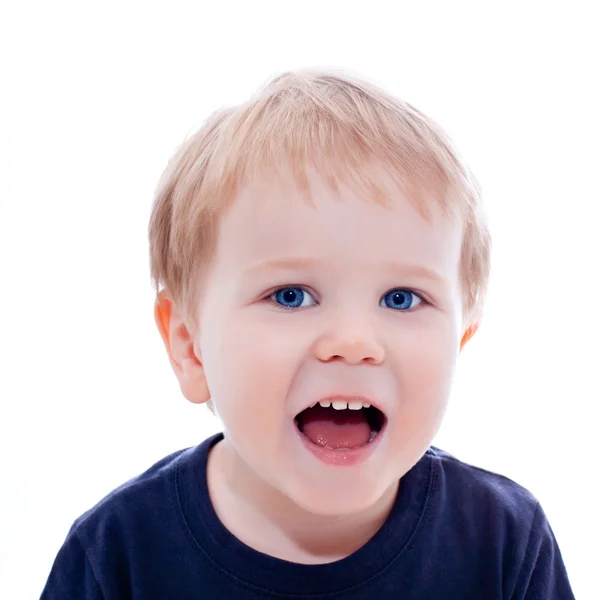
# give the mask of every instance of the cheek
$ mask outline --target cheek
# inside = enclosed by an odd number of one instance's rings
[[[425,329],[412,339],[405,337],[403,347],[397,347],[397,353],[394,358],[399,391],[397,409],[393,419],[394,434],[391,438],[397,452],[406,452],[410,447],[416,455],[422,453],[430,444],[441,424],[448,402],[457,351],[454,341],[455,335],[443,329]]]
[[[394,363],[397,365],[401,396],[413,410],[434,411],[444,407],[448,397],[458,354],[458,336],[452,323],[441,319],[429,326],[416,329],[402,338],[403,342],[396,346]]]
[[[207,381],[213,400],[226,427],[233,428],[238,424],[246,426],[249,422],[269,428],[271,423],[281,423],[281,416],[284,411],[286,398],[304,355],[302,341],[286,327],[282,327],[275,318],[249,318],[251,314],[231,315],[220,323],[214,320],[211,329],[203,338],[203,360]]]

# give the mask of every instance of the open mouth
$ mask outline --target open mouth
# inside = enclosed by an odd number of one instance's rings
[[[380,434],[386,423],[387,419],[382,411],[368,403],[358,402],[344,402],[336,400],[333,403],[322,401],[300,412],[295,418],[295,422],[298,429],[309,441],[316,445],[332,450],[351,450],[363,447],[369,444]]]

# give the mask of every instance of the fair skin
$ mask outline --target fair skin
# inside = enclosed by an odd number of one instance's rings
[[[341,201],[313,172],[310,177],[313,205],[302,200],[290,181],[272,181],[244,188],[221,219],[218,242],[203,284],[197,330],[192,332],[166,294],[156,301],[157,320],[183,393],[192,402],[202,403],[211,398],[223,423],[225,438],[210,454],[207,477],[212,500],[220,520],[238,539],[261,552],[294,562],[310,564],[336,561],[358,549],[381,527],[390,510],[403,475],[424,455],[440,426],[446,408],[456,361],[462,344],[474,329],[463,324],[459,272],[461,225],[450,221],[433,201],[426,220],[396,187],[389,185],[391,204],[386,206],[367,201],[348,186],[341,185]],[[349,466],[322,464],[299,443],[294,416],[321,397],[338,394],[370,397],[383,411],[388,422],[376,448],[365,463]],[[405,301],[402,309],[386,304],[386,294],[397,289]],[[282,297],[301,299],[301,307],[280,304],[282,287],[293,290]]]

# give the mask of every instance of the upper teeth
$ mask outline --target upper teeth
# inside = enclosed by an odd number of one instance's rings
[[[327,408],[327,407],[332,406],[336,410],[343,410],[347,409],[354,410],[359,410],[362,408],[369,408],[370,404],[366,402],[356,401],[352,401],[348,402],[344,401],[327,401],[323,400],[319,402],[320,406]]]

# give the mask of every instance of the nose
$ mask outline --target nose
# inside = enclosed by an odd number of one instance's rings
[[[315,343],[314,354],[321,362],[341,361],[354,365],[366,363],[377,365],[382,363],[385,358],[385,348],[378,339],[372,326],[366,321],[351,317],[341,319],[339,315],[329,319],[327,328]]]

